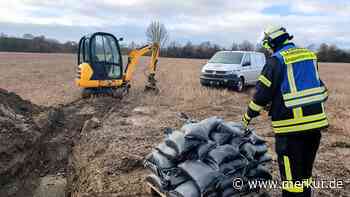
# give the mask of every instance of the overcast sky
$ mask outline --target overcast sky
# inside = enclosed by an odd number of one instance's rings
[[[152,20],[158,20],[165,24],[170,34],[170,39],[183,43],[190,41],[197,43],[204,41],[210,41],[225,46],[230,46],[233,41],[239,42],[246,40],[255,43],[266,25],[283,25],[294,35],[298,44],[303,45],[318,44],[324,42],[338,45],[343,48],[350,48],[350,0],[335,0],[331,1],[319,0],[288,0],[284,1],[268,0],[253,1],[231,0],[94,0],[0,0],[0,31],[10,35],[21,36],[25,33],[31,33],[35,35],[44,35],[51,38],[55,38],[61,41],[73,40],[77,41],[82,35],[96,31],[105,31],[113,33],[118,37],[124,37],[125,43],[133,41],[140,42],[146,42],[145,29]]]

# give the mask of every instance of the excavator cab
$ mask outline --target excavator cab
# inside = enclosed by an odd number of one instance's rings
[[[121,79],[123,73],[122,58],[118,41],[113,34],[98,32],[89,36],[85,36],[80,40],[79,45],[78,66],[84,63],[88,63],[93,71],[91,78],[91,80],[110,80]]]
[[[123,65],[119,41],[114,35],[108,33],[100,32],[96,32],[96,33],[82,37],[79,42],[78,57],[78,65],[76,83],[78,86],[83,88],[82,97],[89,97],[90,95],[101,94],[110,94],[114,95],[117,89],[123,85]]]

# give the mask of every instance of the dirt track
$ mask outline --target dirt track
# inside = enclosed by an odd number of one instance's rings
[[[143,93],[143,83],[145,79],[142,66],[136,74],[131,93],[120,103],[101,98],[91,99],[75,106],[85,113],[90,113],[100,119],[102,123],[99,127],[83,130],[73,148],[73,153],[70,160],[72,173],[69,177],[70,188],[73,196],[93,195],[104,196],[135,196],[148,195],[142,180],[146,173],[142,166],[142,158],[162,139],[162,129],[166,127],[178,127],[182,124],[176,117],[176,112],[184,112],[197,119],[215,115],[221,116],[228,120],[239,120],[249,99],[248,95],[225,90],[201,88],[198,81],[200,66],[206,61],[200,60],[178,59],[160,59],[158,76],[161,93],[156,96]],[[0,53],[0,71],[2,75],[0,79],[0,87],[17,93],[21,96],[37,104],[49,106],[73,101],[79,99],[79,89],[75,87],[73,83],[75,60],[73,55],[48,54],[18,54]],[[350,162],[348,158],[350,154],[349,134],[350,124],[345,121],[349,119],[350,97],[350,90],[345,86],[350,80],[350,65],[342,64],[321,64],[321,75],[331,92],[327,107],[332,125],[328,130],[324,132],[321,146],[315,166],[314,174],[321,179],[334,179],[350,180]],[[273,135],[270,128],[267,115],[263,115],[253,122],[253,126],[269,141],[271,154],[273,152]],[[336,190],[318,189],[315,196],[350,196],[350,183],[347,183],[344,189]],[[278,173],[275,158],[273,164],[273,174],[278,179]],[[278,192],[274,190],[269,192],[274,197]],[[101,115],[101,109],[107,113]]]

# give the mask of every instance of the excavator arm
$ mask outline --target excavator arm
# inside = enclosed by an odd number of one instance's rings
[[[157,43],[153,43],[144,46],[138,49],[135,49],[130,52],[128,56],[128,61],[124,74],[123,79],[128,88],[132,78],[140,57],[151,51],[151,60],[148,66],[148,78],[146,84],[145,90],[154,90],[158,91],[156,84],[155,74],[157,66],[160,48],[159,44]]]

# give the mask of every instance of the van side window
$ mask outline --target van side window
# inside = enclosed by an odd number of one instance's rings
[[[251,60],[250,56],[252,56],[250,54],[246,54],[245,57],[244,61],[242,65],[243,66],[250,66],[251,64]]]

